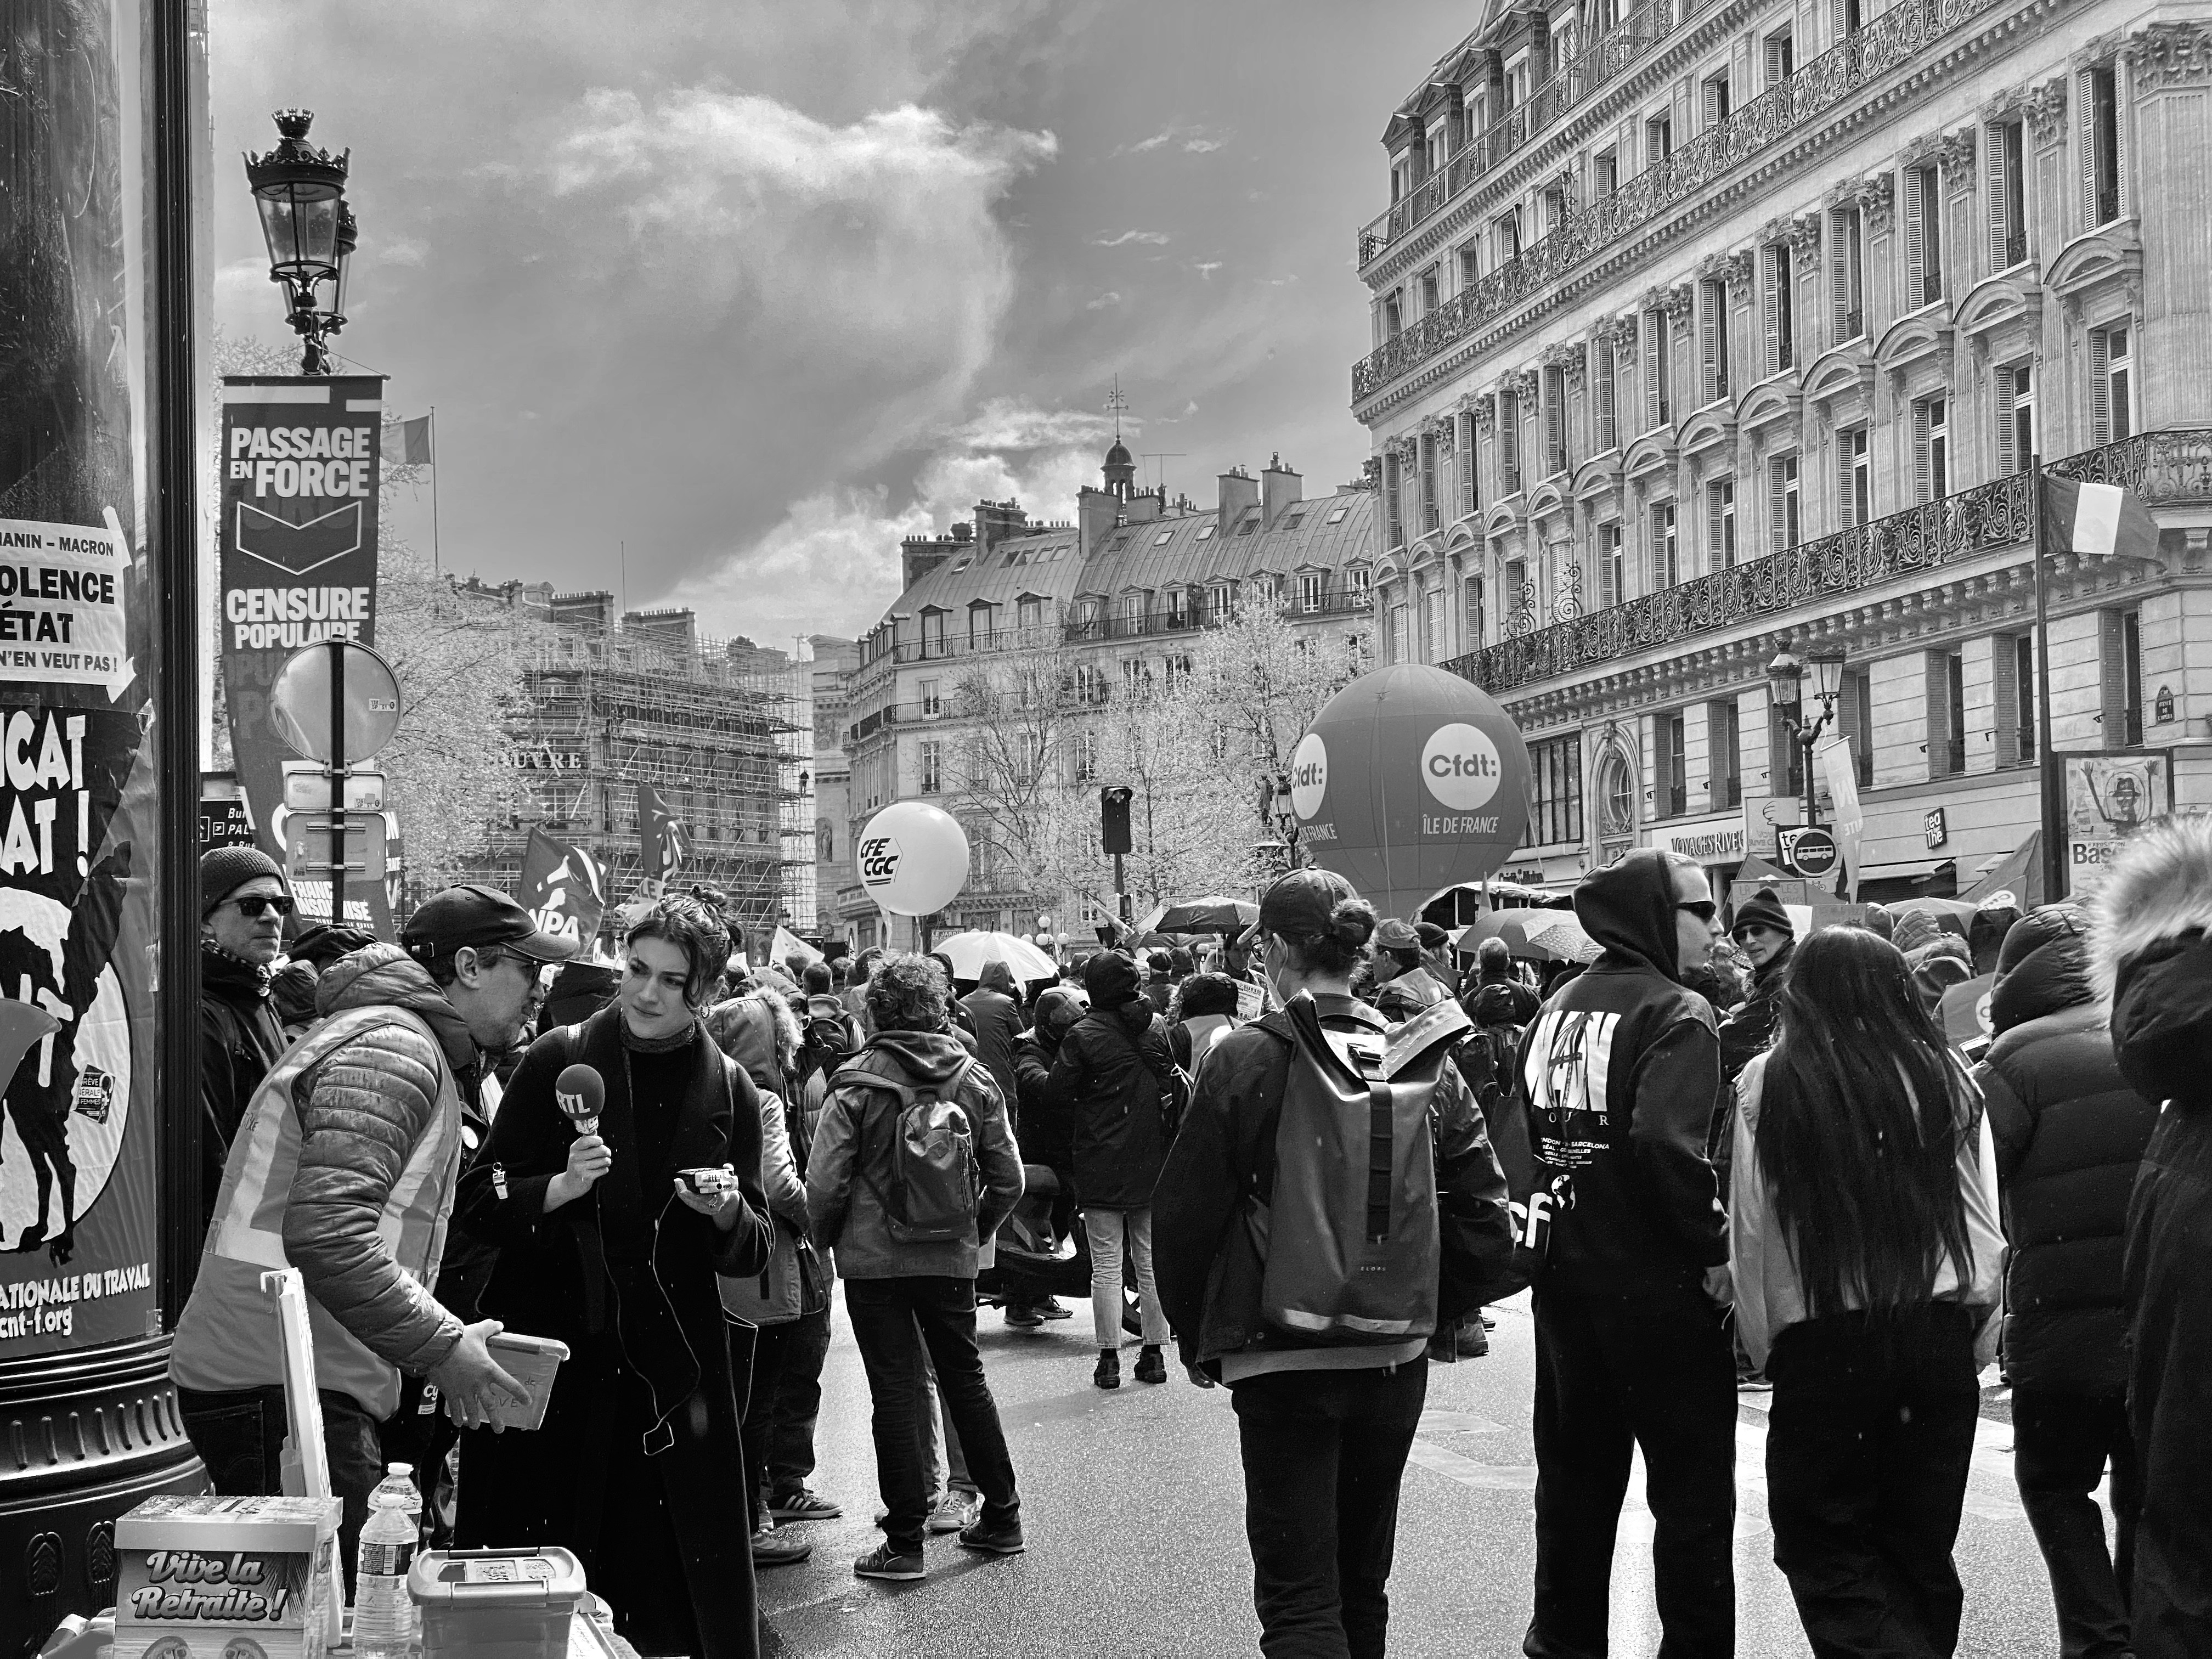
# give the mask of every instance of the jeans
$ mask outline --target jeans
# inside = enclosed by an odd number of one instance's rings
[[[762,1500],[762,1485],[766,1477],[769,1437],[779,1382],[795,1346],[793,1323],[783,1322],[750,1328],[732,1323],[729,1328],[732,1377],[750,1376],[739,1427],[750,1531],[758,1532],[768,1519]]]
[[[888,1512],[881,1526],[902,1554],[920,1552],[930,1505],[933,1470],[924,1468],[921,1453],[922,1415],[929,1407],[926,1373],[932,1368],[959,1436],[969,1471],[983,1498],[981,1520],[994,1528],[1018,1522],[1020,1509],[1014,1471],[976,1344],[973,1280],[938,1276],[845,1280],[846,1306],[868,1379],[880,1493]]]
[[[2063,1659],[2115,1659],[2131,1651],[2129,1613],[2139,1486],[2136,1451],[2122,1395],[2085,1396],[2020,1384],[2013,1391],[2015,1474],[2023,1506],[2049,1571]],[[2093,1494],[2109,1462],[2117,1549],[2108,1553],[2104,1522]]]
[[[1963,1597],[1953,1557],[1971,1461],[1979,1401],[1970,1313],[1958,1304],[1935,1302],[1874,1316],[1854,1311],[1790,1325],[1776,1339],[1766,1368],[1773,1386],[1765,1462],[1776,1564],[1786,1576],[1816,1659],[1881,1656],[1885,1659],[1941,1659],[1956,1650]]]
[[[1170,1332],[1155,1289],[1152,1249],[1152,1212],[1149,1207],[1123,1211],[1085,1206],[1082,1211],[1091,1255],[1092,1312],[1097,1347],[1118,1351],[1123,1339],[1121,1318],[1124,1304],[1123,1249],[1125,1237],[1134,1262],[1141,1311],[1142,1341],[1151,1346],[1166,1343]]]
[[[1656,1524],[1652,1547],[1656,1600],[1663,1632],[1659,1659],[1701,1659],[1733,1654],[1735,1637],[1733,1548],[1736,1404],[1734,1347],[1719,1311],[1699,1293],[1688,1289],[1626,1297],[1538,1291],[1534,1305],[1537,1350],[1534,1429],[1536,1457],[1534,1612],[1523,1646],[1528,1659],[1594,1659],[1607,1652],[1610,1579],[1618,1521],[1638,1447],[1646,1466],[1646,1498]]]
[[[780,1498],[803,1487],[815,1468],[813,1436],[821,1401],[821,1375],[830,1341],[831,1315],[827,1305],[817,1314],[804,1316],[790,1323],[789,1347],[772,1402],[767,1468],[771,1492]]]
[[[1294,1370],[1263,1374],[1231,1384],[1244,1474],[1248,1541],[1254,1561],[1254,1594],[1265,1659],[1378,1659],[1384,1653],[1398,1501],[1402,1473],[1425,1399],[1427,1363],[1419,1358],[1390,1370]]]
[[[231,1392],[177,1389],[183,1425],[218,1496],[272,1496],[283,1494],[281,1455],[289,1431],[285,1391],[281,1384]],[[328,1389],[319,1391],[327,1467],[332,1491],[342,1501],[339,1540],[348,1594],[353,1593],[359,1536],[368,1516],[368,1497],[384,1477],[384,1458],[377,1419],[349,1395]]]

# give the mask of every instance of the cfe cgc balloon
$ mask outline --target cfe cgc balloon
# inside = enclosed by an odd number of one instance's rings
[[[1406,915],[1443,888],[1485,878],[1502,866],[1522,841],[1527,826],[1530,770],[1526,745],[1517,727],[1493,698],[1469,682],[1431,665],[1399,665],[1361,675],[1325,704],[1293,753],[1290,775],[1291,801],[1304,842],[1317,864],[1341,874],[1386,915]]]
[[[912,800],[895,802],[872,817],[856,844],[857,873],[869,897],[888,913],[912,916],[927,915],[941,908],[963,890],[969,876],[970,852],[965,833],[957,820],[936,806]]]

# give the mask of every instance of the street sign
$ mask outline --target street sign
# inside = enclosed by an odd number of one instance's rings
[[[350,765],[373,758],[391,740],[401,715],[401,699],[395,675],[388,663],[373,649],[348,641],[331,640],[301,647],[285,660],[270,692],[272,728],[298,755],[327,763],[333,758],[331,694],[334,658],[343,655],[343,760]]]
[[[331,805],[331,788],[327,768],[314,761],[283,762],[283,807],[291,812],[328,812]],[[343,809],[349,813],[380,811],[384,806],[386,775],[379,769],[349,769],[343,792]]]
[[[1827,830],[1816,827],[1801,830],[1786,840],[1782,849],[1789,866],[1801,877],[1815,879],[1832,874],[1838,864],[1838,852],[1834,836]]]
[[[254,839],[253,827],[243,799],[203,797],[198,805],[199,849],[204,853],[218,847],[232,845],[251,846]]]
[[[332,817],[325,813],[292,812],[286,815],[281,829],[285,848],[288,875],[327,880],[334,834]],[[391,831],[387,816],[380,812],[349,813],[343,827],[345,840],[345,871],[349,880],[382,881],[387,870],[387,844]]]

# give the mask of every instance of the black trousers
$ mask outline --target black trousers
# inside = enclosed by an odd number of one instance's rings
[[[2129,1611],[2139,1489],[2136,1450],[2122,1395],[2094,1397],[2021,1384],[2012,1393],[2015,1473],[2021,1500],[2050,1574],[2063,1659],[2115,1659],[2131,1652]],[[2109,1463],[2117,1552],[2108,1552],[2104,1521],[2093,1495]]]
[[[1384,1649],[1401,1475],[1425,1398],[1427,1361],[1419,1358],[1390,1370],[1294,1370],[1261,1375],[1232,1384],[1245,1483],[1248,1541],[1254,1561],[1255,1607],[1261,1623],[1261,1652],[1268,1659],[1381,1659]]]
[[[974,1280],[925,1276],[844,1280],[845,1302],[871,1389],[872,1431],[881,1495],[888,1512],[882,1528],[902,1553],[921,1551],[934,1472],[922,1468],[921,1417],[929,1408],[923,1370],[932,1366],[982,1499],[982,1520],[994,1528],[1018,1519],[1019,1502],[1012,1465],[976,1343]]]
[[[822,1398],[821,1376],[831,1339],[831,1315],[827,1305],[817,1314],[805,1316],[792,1322],[786,1355],[770,1407],[767,1468],[771,1495],[784,1496],[803,1486],[815,1468],[814,1434]]]
[[[225,1496],[273,1496],[283,1494],[281,1459],[289,1429],[285,1390],[281,1384],[231,1392],[178,1389],[179,1411],[188,1437],[205,1466],[216,1494]],[[332,1490],[342,1504],[338,1536],[348,1594],[353,1593],[360,1534],[368,1519],[369,1496],[384,1478],[384,1455],[377,1419],[349,1395],[332,1389],[319,1390],[327,1467]]]
[[[1645,1458],[1647,1501],[1656,1523],[1653,1553],[1656,1598],[1663,1631],[1659,1659],[1700,1659],[1734,1653],[1733,1529],[1735,1515],[1735,1372],[1733,1346],[1720,1311],[1698,1291],[1686,1290],[1631,1297],[1539,1291],[1534,1301],[1537,1362],[1533,1431],[1537,1460],[1534,1612],[1522,1650],[1530,1659],[1597,1659],[1607,1652],[1610,1578],[1619,1517],[1637,1448]]]
[[[1766,1462],[1775,1562],[1786,1577],[1817,1659],[1857,1656],[1932,1659],[1954,1653],[1964,1598],[1953,1558],[1972,1455],[1979,1401],[1969,1311],[1946,1303],[1925,1304],[1878,1317],[1852,1312],[1790,1325],[1777,1339],[1765,1369],[1773,1384]]]
[[[753,1327],[732,1326],[731,1344],[733,1375],[750,1373],[750,1386],[743,1404],[740,1431],[750,1529],[757,1533],[768,1517],[762,1502],[762,1486],[766,1476],[775,1407],[782,1376],[800,1345],[797,1321]]]

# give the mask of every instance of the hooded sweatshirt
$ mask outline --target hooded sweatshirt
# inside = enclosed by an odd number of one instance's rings
[[[951,1034],[881,1030],[833,1079],[807,1163],[807,1204],[814,1239],[832,1248],[837,1274],[848,1279],[933,1276],[974,1279],[980,1250],[1019,1200],[1025,1186],[1021,1158],[1008,1127],[1007,1109],[990,1074]],[[902,1243],[892,1238],[884,1206],[892,1182],[893,1137],[902,1098],[893,1091],[853,1079],[860,1072],[893,1079],[918,1091],[957,1100],[968,1111],[983,1183],[975,1230],[965,1237],[941,1242]]]
[[[1718,1042],[1709,1006],[1679,981],[1675,899],[1669,864],[1656,849],[1638,849],[1583,878],[1574,893],[1577,918],[1603,950],[1597,962],[1552,994],[1524,1035],[1517,1061],[1528,1109],[1542,1257],[1539,1285],[1554,1291],[1624,1294],[1700,1288],[1705,1270],[1727,1260],[1726,1224],[1707,1143],[1722,1085]]]

